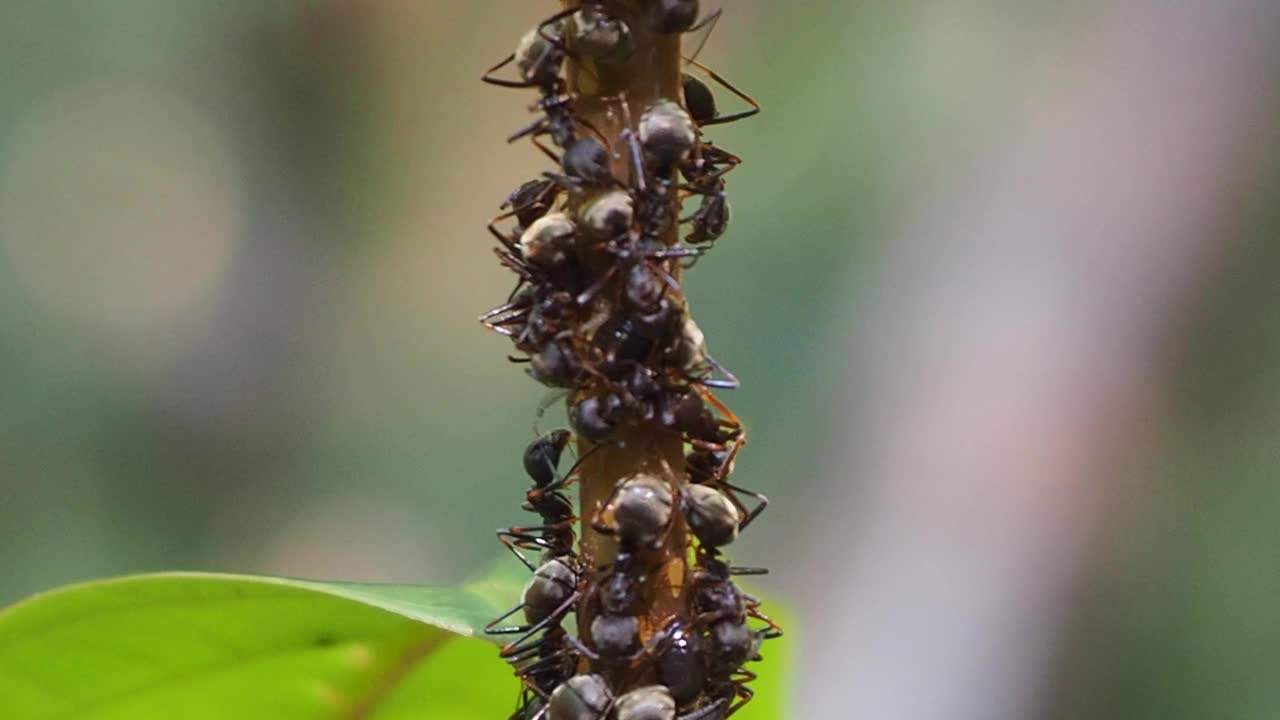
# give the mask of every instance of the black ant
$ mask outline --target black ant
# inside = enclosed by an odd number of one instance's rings
[[[630,31],[623,22],[609,17],[597,1],[562,11],[544,20],[526,34],[514,52],[486,71],[481,80],[487,83],[507,88],[537,88],[542,96],[530,109],[540,112],[540,117],[508,138],[509,143],[529,136],[536,147],[558,164],[563,163],[570,177],[574,177],[568,156],[563,160],[537,140],[539,136],[549,135],[555,145],[568,151],[575,144],[576,128],[581,125],[600,135],[589,123],[576,117],[573,111],[575,96],[569,93],[563,75],[565,59],[576,59],[576,55],[569,53],[565,35],[566,19],[573,15],[573,20],[567,25],[575,30],[572,39],[576,53],[589,55],[598,60],[606,60],[615,55],[625,55],[630,43]],[[515,62],[521,80],[509,80],[495,77],[494,73]]]
[[[516,639],[503,646],[500,655],[503,659],[523,658],[540,646],[543,639],[530,640],[540,632],[559,626],[581,596],[582,572],[576,557],[572,555],[547,556],[536,569],[533,576],[524,589],[521,602],[486,625],[483,632],[490,635],[519,635]],[[503,622],[522,610],[525,623],[511,626],[499,626]]]
[[[741,386],[739,379],[730,371],[711,356],[708,351],[704,333],[688,313],[686,308],[679,332],[675,333],[668,344],[663,349],[664,359],[667,367],[679,373],[688,382],[705,387],[724,389],[736,389]],[[727,412],[727,408],[720,405],[716,408]]]
[[[596,662],[631,662],[643,654],[636,652],[640,645],[640,626],[637,614],[639,600],[636,587],[643,579],[632,553],[623,551],[618,554],[611,568],[604,572],[593,584],[587,596],[597,611],[590,624],[587,638],[570,640],[578,653]],[[586,642],[595,647],[587,647]]]
[[[499,539],[534,575],[525,588],[521,603],[486,625],[485,633],[495,635],[520,635],[517,639],[505,645],[500,654],[516,665],[536,655],[542,655],[541,663],[554,664],[548,657],[563,658],[554,646],[556,635],[554,630],[571,611],[582,594],[583,571],[573,549],[576,537],[573,527],[576,518],[573,503],[563,492],[576,478],[578,468],[601,444],[580,456],[567,473],[561,475],[558,470],[559,461],[572,435],[567,430],[555,430],[531,442],[524,452],[523,465],[533,485],[526,493],[525,509],[539,515],[542,525],[532,527],[515,527],[497,531]],[[503,621],[523,610],[525,624],[499,627]],[[522,551],[543,551],[542,561],[535,566]],[[530,639],[543,630],[551,631],[538,640]],[[553,645],[548,645],[548,635],[552,636]]]
[[[617,537],[624,552],[630,553],[646,549],[659,549],[672,524],[674,500],[670,486],[661,477],[645,472],[639,472],[620,481],[598,511],[592,521],[592,527],[596,532]]]
[[[686,62],[702,71],[712,80],[750,106],[748,109],[726,115],[720,115],[714,95],[706,84],[694,75],[689,73],[682,73],[682,83],[685,105],[698,128],[702,128],[736,122],[757,115],[762,111],[758,101],[735,86],[725,78],[704,64],[692,58],[686,58]]]
[[[712,244],[726,231],[730,218],[730,209],[725,190],[724,176],[742,162],[740,158],[703,140],[687,163],[681,165],[681,171],[687,182],[680,189],[702,197],[700,207],[691,215],[681,219],[682,224],[689,223],[693,226],[684,241],[692,245]],[[750,117],[761,112],[759,103],[706,66],[692,59],[688,61],[706,72],[711,78],[748,104],[750,109],[727,115],[720,115],[710,88],[694,75],[686,73],[682,76],[684,101],[701,137],[701,129],[708,126],[730,123]]]
[[[517,348],[529,352],[532,348],[526,343],[530,330],[545,336],[558,334],[563,328],[556,320],[572,312],[572,293],[578,289],[580,271],[576,250],[577,225],[565,213],[549,212],[534,220],[522,233],[517,241],[493,232],[504,246],[493,249],[501,264],[517,274],[519,282],[505,303],[483,314],[479,320],[488,329],[516,339]],[[515,330],[511,326],[519,327],[523,323],[523,329]]]
[[[752,699],[753,693],[747,685],[757,676],[742,666],[748,661],[760,659],[759,649],[762,642],[782,636],[783,631],[775,622],[759,611],[759,600],[739,589],[732,581],[733,575],[761,573],[755,569],[733,568],[719,558],[716,549],[700,548],[698,555],[698,568],[691,575],[691,606],[694,613],[693,626],[701,630],[707,662],[707,685],[712,694],[736,701],[725,715],[731,715]],[[767,627],[753,630],[748,624],[748,618],[763,621]]]
[[[527,446],[523,456],[523,465],[533,485],[526,493],[525,510],[538,514],[543,524],[538,526],[509,528],[498,531],[499,540],[528,568],[536,573],[538,569],[520,550],[542,550],[547,557],[572,556],[576,536],[572,526],[577,519],[573,503],[564,492],[577,478],[577,471],[585,460],[605,445],[598,445],[580,456],[565,474],[561,475],[558,470],[560,459],[572,436],[569,430],[559,429],[550,432],[536,439]]]
[[[686,468],[691,483],[682,490],[680,502],[681,509],[691,530],[705,548],[716,548],[729,543],[768,507],[768,499],[765,495],[729,483],[727,478],[732,472],[736,456],[746,442],[744,438],[738,437],[730,450],[696,449],[686,456]],[[748,511],[737,494],[749,496],[756,501],[756,506]]]

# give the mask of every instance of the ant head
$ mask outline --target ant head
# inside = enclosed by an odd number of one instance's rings
[[[694,484],[681,489],[680,507],[691,531],[704,546],[719,547],[729,544],[736,539],[743,519],[742,515],[726,495],[713,487]]]
[[[638,127],[639,141],[646,156],[655,167],[656,174],[662,175],[683,161],[687,157],[697,140],[696,128],[691,117],[679,104],[667,99],[659,99],[641,116]]]
[[[614,699],[607,682],[602,676],[593,674],[581,674],[572,677],[561,685],[553,692],[549,701],[549,717],[554,718],[569,718],[573,720],[604,720]]]
[[[660,0],[656,5],[654,23],[655,30],[662,34],[673,34],[686,32],[693,28],[699,13],[699,0]]]
[[[561,456],[573,434],[568,429],[558,429],[538,438],[528,445],[523,455],[523,463],[525,471],[531,477],[536,488],[543,488],[554,482]]]
[[[623,482],[605,508],[603,514],[612,518],[612,530],[619,538],[622,545],[629,548],[653,547],[660,542],[671,522],[673,502],[672,490],[663,479],[649,473],[639,472]]]
[[[615,63],[623,61],[631,55],[634,50],[630,29],[624,21],[610,16],[600,5],[586,4],[574,13],[573,18],[574,33],[572,46],[575,54],[582,54],[606,63]]]
[[[627,191],[615,190],[599,195],[589,202],[582,211],[582,222],[586,231],[594,237],[609,240],[619,237],[631,227],[635,212],[633,198]]]
[[[527,83],[533,85],[546,86],[558,81],[564,56],[562,48],[562,24],[558,21],[548,25],[539,25],[525,34],[515,50],[514,59],[521,78]]]
[[[701,125],[715,118],[718,113],[714,96],[707,84],[695,76],[689,73],[682,73],[682,83],[685,106],[694,122]]]

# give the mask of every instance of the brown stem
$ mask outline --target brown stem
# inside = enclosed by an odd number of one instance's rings
[[[602,134],[614,158],[614,172],[621,179],[631,176],[628,148],[620,136],[628,128],[634,131],[641,114],[659,98],[681,100],[681,42],[679,34],[659,35],[651,30],[654,0],[605,0],[607,14],[627,22],[636,51],[626,62],[606,65],[573,58],[572,46],[567,67],[569,90],[577,95],[575,113]],[[652,422],[622,427],[613,439],[620,443],[602,448],[585,461],[580,474],[582,529],[581,553],[586,567],[593,568],[612,562],[618,550],[615,541],[591,528],[593,518],[620,482],[641,471],[664,479],[672,489],[674,497],[685,480],[682,437]],[[642,640],[647,641],[673,617],[685,611],[684,592],[687,559],[688,531],[679,512],[673,509],[673,525],[662,548],[645,563],[654,569],[647,576],[640,594],[646,609],[640,619]],[[642,684],[644,677],[617,677],[616,672],[606,672],[617,692]],[[578,613],[580,636],[587,637],[592,615],[588,606]],[[677,229],[673,223],[663,239],[669,246],[677,243]],[[578,0],[561,0],[565,8],[579,6]],[[584,439],[579,444],[580,453],[591,449]],[[607,314],[610,308],[602,307],[599,314]]]

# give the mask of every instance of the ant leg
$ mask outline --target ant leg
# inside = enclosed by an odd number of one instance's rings
[[[545,548],[546,546],[540,544],[546,542],[544,539],[531,535],[532,532],[544,532],[560,530],[573,527],[577,519],[571,517],[559,522],[546,524],[535,526],[519,526],[506,529],[508,536],[520,539],[526,539],[530,542]]]
[[[635,134],[629,127],[622,132],[622,139],[627,143],[631,153],[632,167],[633,174],[635,175],[637,186],[640,192],[646,191],[645,175],[640,146]]]
[[[644,252],[644,256],[652,260],[664,260],[699,256],[705,254],[704,250],[697,248],[667,248],[662,250],[656,250],[649,252]]]
[[[736,492],[744,494],[755,499],[758,503],[756,507],[746,514],[746,516],[739,525],[740,532],[744,529],[757,517],[766,509],[769,503],[768,498],[763,494],[740,487],[726,482],[722,482],[723,487]],[[735,502],[736,506],[741,503]],[[745,508],[738,508],[745,511]]]
[[[783,629],[774,621],[766,615],[754,609],[748,611],[748,616],[764,622],[770,627],[762,632],[761,637],[764,640],[769,640],[779,638],[784,635]]]
[[[528,714],[528,710],[534,699],[527,691],[519,697],[517,709],[507,720],[543,720],[549,712],[549,704],[546,697],[539,691],[538,696],[542,698],[543,702],[541,708],[531,718]]]
[[[735,429],[741,429],[741,421],[734,413],[709,391],[705,387],[697,386],[698,392],[706,402],[712,405],[723,417],[728,426]],[[745,445],[745,438],[739,441]]]
[[[529,644],[515,652],[512,653],[505,658],[508,663],[513,666],[520,666],[520,664],[538,657],[546,638],[544,638],[541,642]],[[532,671],[531,669],[538,665],[538,661],[519,668],[518,673],[522,676]]]
[[[525,604],[523,602],[492,621],[486,625],[483,630],[488,635],[503,635],[521,633],[526,631],[527,627],[523,626],[509,627],[497,627],[498,624],[515,614],[524,608]]]
[[[579,653],[594,662],[600,662],[602,658],[599,654],[589,648],[577,638],[570,636],[566,636],[565,641]]]
[[[562,174],[545,171],[541,174],[546,178],[552,181],[558,186],[571,192],[582,192],[585,188],[584,183],[572,177]]]
[[[481,324],[487,329],[505,337],[512,338],[517,336],[520,323],[523,313],[502,318],[500,321],[481,321]],[[508,360],[512,362],[519,363],[531,362],[530,358],[516,358],[513,356],[508,356]],[[513,325],[517,327],[510,327]]]
[[[512,665],[530,659],[530,656],[542,651],[552,637],[552,633],[548,629],[548,633],[539,638],[508,644],[497,655]],[[513,661],[510,659],[518,659]]]
[[[498,223],[516,215],[517,211],[513,211],[495,216],[487,226],[489,231],[500,244],[510,252],[518,256],[521,252],[520,247],[517,240],[510,237],[500,231],[497,226]]]
[[[514,61],[516,56],[512,53],[503,60],[490,68],[485,72],[481,79],[485,83],[501,87],[508,88],[525,89],[535,87],[537,84],[524,81],[515,81],[492,77],[491,75]]]
[[[540,651],[547,641],[547,635],[543,637],[522,642],[518,645],[514,643],[503,647],[498,656],[506,661],[510,657],[518,655],[524,657],[530,654]]]
[[[540,117],[508,136],[507,141],[509,145],[525,137],[540,134],[546,130],[546,117]]]
[[[504,647],[501,656],[505,658],[512,652],[526,642],[536,633],[562,621],[579,598],[582,593],[574,591],[564,603],[540,622],[523,629],[527,630],[524,635]],[[505,616],[499,620],[514,614],[514,610]],[[487,625],[485,632],[489,632]]]
[[[523,682],[531,682],[529,676],[533,675],[539,672],[555,667],[556,663],[561,662],[563,658],[567,657],[567,653],[563,650],[542,658],[535,662],[527,665],[519,670],[519,674]],[[542,690],[533,685],[528,686],[545,700],[549,697]],[[534,650],[541,650],[535,647]]]
[[[741,157],[720,147],[714,145],[709,142],[703,142],[700,147],[703,152],[703,163],[712,167],[725,166],[705,174],[703,176],[718,179],[742,163]]]
[[[746,441],[741,438],[734,442],[733,446],[723,460],[716,469],[713,478],[713,482],[723,484],[728,476],[732,474],[737,456],[745,445]]]
[[[537,34],[548,44],[534,63],[534,67],[540,67],[552,57],[553,51],[569,54],[562,38],[554,35],[549,35],[545,32],[547,27],[575,13],[579,9],[575,7],[564,10],[555,14],[541,22],[536,29]]]
[[[527,692],[523,692],[517,695],[516,707],[513,713],[509,716],[507,720],[524,720],[527,714],[527,710],[532,700]]]
[[[534,272],[528,264],[518,255],[506,250],[498,248],[492,248],[499,261],[502,266],[507,268],[518,275],[522,282],[529,282],[534,280],[535,276]]]
[[[675,720],[703,720],[704,718],[713,717],[727,706],[729,702],[729,698],[720,698],[713,703],[684,715],[678,716]]]
[[[732,492],[725,493],[738,510],[746,516],[739,526],[739,531],[743,528],[769,504],[767,498],[761,494],[730,484],[726,479],[732,472],[737,455],[745,444],[745,439],[739,438],[733,444],[727,455],[715,470],[705,484],[714,485],[730,490],[744,493],[760,501],[760,506],[752,511],[748,511],[738,497]]]
[[[572,15],[580,9],[579,7],[573,7],[561,11],[543,20],[538,26],[537,30],[539,35],[548,42],[554,44],[558,44],[562,42],[561,38],[554,36],[548,36],[543,32],[546,27]]]
[[[549,209],[554,204],[558,191],[551,183],[545,183],[534,197],[524,204],[519,206],[515,206],[511,197],[504,201],[500,207],[503,211],[509,208],[513,209],[512,215],[540,204]]]
[[[603,146],[608,147],[610,144],[603,133],[591,122],[588,119],[574,116],[574,121],[579,125],[583,127],[594,135],[600,141]]]
[[[590,449],[579,457],[565,474],[546,487],[530,493],[532,495],[536,492],[539,496],[544,493],[561,490],[567,488],[572,482],[573,477],[583,462],[600,449],[611,446],[616,447],[621,447],[620,441],[614,440],[610,440],[596,444]]]
[[[674,276],[664,267],[663,268],[660,263],[652,266],[670,290],[678,294],[682,293],[680,285]]]
[[[612,264],[605,273],[590,286],[575,298],[575,302],[580,306],[586,305],[602,290],[617,271],[617,264]]]
[[[704,356],[706,364],[711,370],[711,376],[700,381],[703,385],[714,388],[731,390],[740,388],[741,383],[737,376],[708,354]],[[715,378],[716,373],[722,376],[722,378]]]
[[[480,318],[481,324],[487,329],[509,337],[514,335],[515,331],[506,326],[522,322],[529,314],[529,309],[509,306],[501,306],[490,311]]]
[[[508,296],[507,301],[511,302],[516,298],[519,293],[529,281],[523,278],[519,278],[516,285]]]
[[[537,135],[531,137],[531,143],[549,159],[558,166],[562,163],[562,158],[538,140]]]
[[[668,641],[678,625],[678,620],[673,618],[662,630],[656,633],[646,642],[644,646],[631,655],[623,659],[628,663],[634,663],[642,658],[652,654],[657,647],[662,643]]]
[[[744,684],[736,684],[734,694],[739,701],[732,705],[724,716],[726,720],[736,712],[749,703],[754,697],[754,692]]]
[[[561,157],[538,140],[538,135],[543,134],[542,131],[534,134],[530,135],[531,143],[541,152],[556,165],[559,166],[562,162]],[[514,136],[508,142],[513,142],[518,137]]]
[[[519,541],[524,540],[533,540],[532,536],[513,533],[503,529],[498,529],[497,535],[500,542],[509,550],[532,572],[536,572],[536,566],[519,550],[529,548],[522,548]]]
[[[729,483],[726,478],[730,474],[737,455],[745,444],[745,440],[739,439],[734,444],[727,456],[715,471],[707,484],[717,485],[729,491],[726,495],[739,511],[743,513],[745,517],[739,524],[739,531],[746,528],[752,521],[762,513],[769,503],[767,496],[757,492]],[[740,493],[748,496],[756,500],[758,505],[749,512],[735,493]]]
[[[551,537],[552,533],[558,533],[572,527],[576,518],[570,518],[563,522],[529,528],[525,527],[514,527],[498,531],[499,540],[506,544],[507,540],[518,549],[534,552],[546,552],[559,550],[561,546]],[[532,533],[541,532],[541,536]]]
[[[687,30],[685,34],[691,34],[700,30],[704,27],[708,28],[706,32],[701,39],[693,54],[685,59],[691,62],[695,61],[714,31],[716,25],[723,14],[723,8],[718,8],[712,13],[701,20]]]
[[[756,115],[761,111],[761,106],[756,100],[734,86],[730,82],[708,67],[697,61],[691,59],[689,62],[703,71],[716,82],[752,107],[751,109],[728,115],[717,117],[702,123],[701,127],[730,123]]]
[[[527,302],[509,302],[492,309],[480,316],[479,320],[483,323],[487,324],[491,322],[497,325],[506,324],[528,315],[531,309]]]

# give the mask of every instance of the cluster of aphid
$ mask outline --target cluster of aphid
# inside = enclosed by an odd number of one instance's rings
[[[509,139],[528,138],[558,166],[515,189],[488,230],[498,239],[497,257],[519,277],[507,302],[482,316],[485,326],[511,339],[529,374],[545,385],[567,391],[573,430],[556,430],[533,441],[524,452],[523,465],[532,482],[523,508],[538,517],[538,524],[499,530],[499,538],[533,574],[518,605],[486,628],[492,634],[517,636],[501,650],[524,686],[514,720],[721,720],[752,699],[746,662],[758,659],[761,642],[782,632],[733,581],[733,576],[765,572],[729,566],[720,551],[762,512],[768,499],[727,481],[745,439],[738,419],[711,394],[711,388],[735,388],[739,381],[708,354],[703,335],[692,318],[676,277],[712,247],[730,221],[724,178],[741,160],[704,139],[702,129],[757,113],[755,101],[691,58],[687,61],[750,105],[750,110],[720,116],[708,85],[686,73],[681,94],[632,109],[625,93],[602,99],[611,117],[623,118],[617,138],[608,138],[574,109],[579,100],[566,77],[570,67],[603,69],[631,61],[642,41],[690,33],[716,20],[718,12],[699,22],[698,0],[650,0],[625,3],[585,0],[579,5],[544,20],[525,36],[515,52],[484,75],[491,85],[537,90],[536,119]],[[621,444],[619,430],[639,423],[683,438],[687,483],[674,487],[658,476],[639,471],[623,479],[590,518],[593,530],[616,538],[618,551],[607,563],[589,562],[577,553],[574,525],[579,519],[567,491],[590,452]],[[682,612],[646,632],[641,621],[651,600],[645,588],[660,556],[691,556]],[[575,434],[593,445],[567,473],[559,472],[561,456]],[[675,524],[681,518],[696,541],[694,548],[669,548]],[[512,64],[519,78],[501,79],[494,74]],[[563,627],[571,613],[579,617],[578,633]],[[696,207],[682,218],[684,203]],[[503,625],[518,614],[524,622]]]

